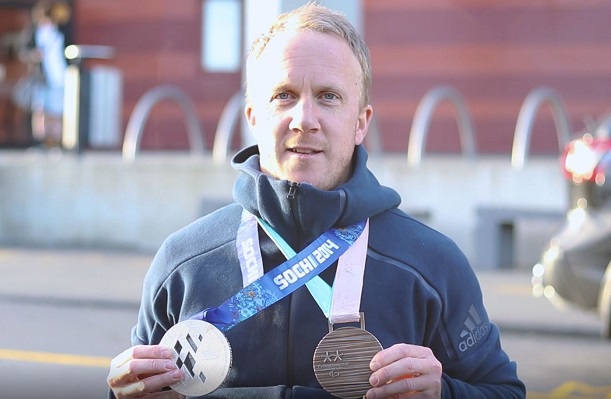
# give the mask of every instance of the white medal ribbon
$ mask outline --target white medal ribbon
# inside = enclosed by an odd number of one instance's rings
[[[306,284],[310,292],[331,324],[340,323],[356,322],[360,321],[360,305],[368,243],[369,224],[367,220],[364,230],[354,244],[339,258],[337,269],[332,289],[321,277],[317,276]],[[236,242],[244,286],[263,275],[263,268],[257,230],[257,221],[282,252],[287,259],[293,257],[296,253],[273,229],[269,224],[244,210]]]
[[[242,214],[241,222],[238,231],[236,241],[237,251],[240,263],[244,288],[259,278],[264,275],[263,265],[261,255],[256,218],[245,210]]]
[[[333,285],[333,291],[329,316],[330,324],[356,322],[360,321],[360,305],[368,243],[369,224],[367,220],[365,228],[354,244],[340,257]]]

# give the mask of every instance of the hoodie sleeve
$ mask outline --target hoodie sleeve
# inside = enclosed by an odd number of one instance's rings
[[[511,360],[501,347],[500,332],[497,326],[491,322],[486,310],[479,282],[467,259],[454,244],[446,246],[452,250],[447,253],[451,261],[445,264],[446,271],[444,279],[436,279],[437,285],[442,303],[441,318],[438,325],[438,332],[433,342],[436,354],[443,365],[443,383],[443,399],[458,398],[482,399],[487,398],[525,398],[525,387],[518,377],[516,363]]]
[[[387,333],[387,346],[394,343],[403,342],[429,347],[443,367],[442,384],[442,399],[525,398],[525,387],[518,377],[516,365],[501,348],[499,329],[489,319],[479,281],[467,258],[452,239],[397,210],[391,210],[371,220],[370,245],[371,266],[375,268],[376,275],[369,280],[372,293],[385,292],[382,304],[375,305],[381,310],[391,297],[395,313],[402,316],[404,331],[386,333],[384,328],[379,328],[376,335],[382,338]],[[393,277],[396,284],[380,283],[391,281]],[[373,323],[369,318],[371,328],[377,328]],[[371,304],[378,300],[372,295]],[[383,319],[377,324],[384,325]]]
[[[474,353],[452,364],[444,365],[444,373],[442,377],[442,399],[456,398],[485,399],[491,398],[522,399],[526,397],[525,386],[518,378],[516,364],[509,359],[500,346],[498,329],[493,324],[486,340]],[[467,370],[471,375],[463,377],[460,370]]]
[[[144,280],[142,296],[137,324],[133,327],[131,337],[132,345],[146,345],[157,344],[161,339],[167,330],[173,325],[178,322],[179,314],[173,314],[181,309],[180,308],[171,306],[168,293],[170,289],[178,291],[172,294],[181,299],[179,286],[166,287],[168,274],[167,269],[173,262],[171,251],[165,243],[156,254]]]

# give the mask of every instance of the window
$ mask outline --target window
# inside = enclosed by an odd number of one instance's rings
[[[202,56],[201,58],[202,66],[206,71],[213,72],[236,72],[240,70],[242,59],[242,53],[241,38],[242,34],[241,7],[241,0],[204,0],[202,11]]]

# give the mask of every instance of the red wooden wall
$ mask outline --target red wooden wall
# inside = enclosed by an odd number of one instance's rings
[[[364,33],[371,50],[373,69],[373,102],[385,150],[405,152],[414,112],[423,95],[436,85],[452,85],[464,95],[475,126],[479,152],[509,154],[519,109],[530,90],[542,86],[552,87],[562,96],[574,131],[582,130],[586,117],[598,117],[611,110],[611,0],[362,0],[364,11]],[[116,57],[104,63],[120,68],[124,79],[123,130],[138,99],[148,90],[160,84],[174,84],[183,89],[193,100],[204,129],[206,144],[210,149],[219,116],[229,97],[240,88],[241,73],[205,73],[200,65],[202,0],[74,0],[74,39],[76,43],[108,45],[116,49]],[[188,145],[181,110],[172,102],[162,102],[155,107],[143,136],[143,149],[183,149]],[[458,132],[452,109],[444,104],[436,112],[427,143],[427,152],[459,152]],[[554,125],[548,108],[544,107],[539,115],[532,138],[531,153],[548,154],[558,152]],[[21,24],[0,7],[0,30],[4,32],[7,22]]]
[[[12,88],[18,78],[22,76],[26,70],[25,66],[17,59],[16,48],[8,43],[13,40],[27,23],[29,19],[29,9],[27,4],[22,5],[11,3],[11,6],[0,7],[0,39],[2,39],[2,46],[0,50],[0,63],[5,71],[4,79],[0,79],[0,147],[21,147],[31,145],[31,136],[29,132],[29,116],[15,107],[10,98]]]
[[[124,81],[124,97],[123,116],[125,125],[137,101],[147,90],[162,84],[176,85],[187,93],[195,104],[204,131],[207,148],[211,148],[218,119],[227,101],[241,86],[241,73],[205,73],[200,65],[201,49],[201,14],[202,2],[198,0],[171,1],[167,0],[76,0],[75,38],[78,43],[108,45],[114,47],[116,52],[114,59],[106,63],[121,69]],[[182,110],[172,101],[165,101],[155,105],[142,136],[142,147],[156,149],[187,149],[187,137]]]
[[[540,86],[552,87],[562,96],[574,132],[584,128],[583,120],[589,116],[597,118],[611,109],[611,0],[522,0],[500,1],[476,0],[365,0],[365,35],[372,54],[373,72],[373,102],[384,137],[385,148],[406,151],[412,119],[419,101],[427,90],[441,84],[454,86],[463,94],[474,121],[479,151],[490,153],[510,153],[518,111],[529,91]],[[427,148],[436,151],[457,151],[460,147],[452,107],[445,105],[439,109],[431,126]],[[558,149],[554,124],[548,106],[541,109],[533,130],[531,151],[538,153],[556,153]]]

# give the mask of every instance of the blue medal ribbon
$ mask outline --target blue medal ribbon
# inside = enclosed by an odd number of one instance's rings
[[[332,297],[332,288],[318,275],[306,283],[307,288],[327,319],[330,312]],[[260,218],[257,219],[264,230],[285,256],[288,260],[297,254],[293,249],[267,222]]]
[[[324,233],[300,252],[247,286],[242,289],[222,304],[215,308],[209,308],[194,315],[189,319],[203,320],[213,324],[221,331],[227,331],[239,323],[254,315],[287,296],[311,280],[335,262],[357,239],[365,228],[366,220],[345,228],[332,229]]]

